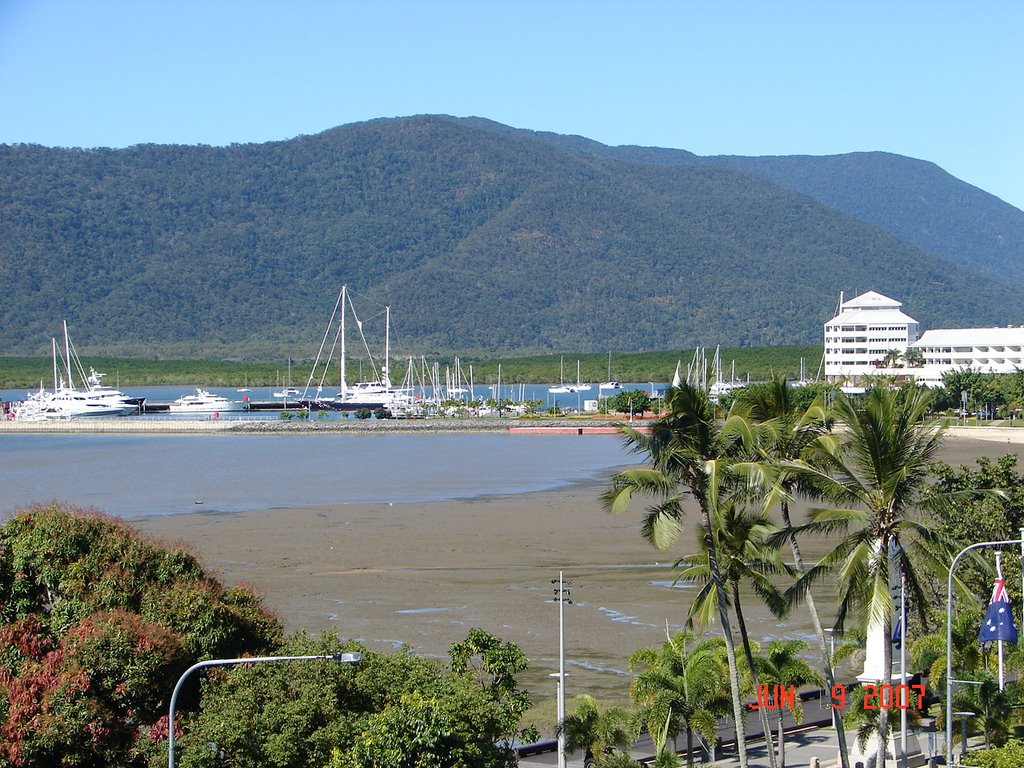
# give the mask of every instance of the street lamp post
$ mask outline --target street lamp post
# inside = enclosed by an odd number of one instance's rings
[[[194,672],[205,667],[292,661],[321,660],[331,660],[341,663],[356,663],[362,660],[362,654],[357,652],[339,653],[302,656],[277,656],[206,660],[193,665],[182,674],[173,691],[169,706],[168,735],[168,768],[174,768],[174,728],[177,697],[186,679]]]
[[[952,625],[953,603],[953,577],[955,568],[961,557],[970,551],[982,548],[1004,547],[1014,545],[1020,545],[1024,553],[1024,528],[1021,528],[1021,539],[974,543],[964,548],[954,557],[948,573],[947,588],[946,655],[947,659],[946,680],[946,727],[945,731],[946,745],[946,757],[947,765],[951,767],[953,760],[953,741],[952,737],[953,723],[953,712],[952,699],[954,682],[976,682],[954,680],[952,674]]]

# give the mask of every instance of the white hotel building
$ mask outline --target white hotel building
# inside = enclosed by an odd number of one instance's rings
[[[901,311],[902,303],[871,291],[845,302],[841,300],[838,315],[824,324],[824,352],[823,369],[825,380],[853,387],[863,386],[862,377],[882,375],[910,376],[920,383],[932,386],[941,386],[943,375],[950,370],[968,368],[987,373],[1009,373],[1024,369],[1024,327],[1007,327],[929,330],[920,336],[918,322]],[[910,347],[923,355],[924,366],[908,368],[901,359],[897,367],[882,367],[887,356],[892,350],[904,354]]]

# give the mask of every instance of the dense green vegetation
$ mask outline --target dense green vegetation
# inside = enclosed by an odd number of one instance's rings
[[[753,174],[785,188],[799,192],[856,218],[877,226],[918,247],[1007,284],[1024,279],[1024,221],[1021,211],[968,184],[955,180],[933,163],[882,152],[861,152],[832,156],[770,156],[762,157],[720,156],[702,157],[678,150],[567,144],[561,136],[551,140],[585,153],[597,153],[634,162],[716,166]]]
[[[1013,323],[1016,294],[990,253],[982,276],[960,253],[928,252],[906,242],[908,222],[955,221],[962,250],[981,252],[997,225],[1005,264],[1017,263],[1022,215],[979,193],[962,206],[963,183],[937,172],[886,193],[896,222],[864,214],[781,187],[758,168],[729,168],[707,161],[665,162],[660,152],[609,147],[508,129],[485,121],[423,116],[350,125],[289,141],[225,147],[139,146],[121,150],[68,150],[25,145],[0,147],[0,276],[5,292],[0,312],[5,354],[44,354],[62,319],[68,319],[82,353],[140,357],[278,360],[315,345],[342,282],[392,310],[393,339],[406,354],[509,356],[573,349],[588,352],[792,344],[816,342],[840,292],[876,288],[906,302],[908,310],[926,326]],[[880,199],[876,183],[860,183],[861,161],[872,165],[871,179],[911,175],[905,158],[846,156],[841,171],[850,173],[862,198]],[[821,179],[840,172],[793,158],[796,170]],[[930,218],[916,217],[908,198],[929,200]],[[382,347],[383,328],[370,332]]]
[[[147,386],[169,384],[193,384],[203,386],[279,386],[287,380],[288,360],[276,363],[223,360],[171,360],[140,358],[87,357],[83,363],[109,375],[105,383],[117,382],[125,386]],[[582,380],[593,383],[608,380],[608,354],[568,353],[503,359],[461,358],[463,376],[468,377],[472,365],[475,383],[491,383],[497,379],[499,364],[503,383],[550,383],[558,381],[561,361],[564,357],[566,379],[575,381],[575,363],[579,359]],[[804,345],[762,348],[727,348],[720,351],[726,378],[730,375],[732,360],[736,362],[737,378],[757,381],[779,374],[798,377],[802,358],[810,375],[816,373],[822,352],[819,345]],[[652,382],[663,384],[671,380],[677,363],[681,362],[683,375],[694,353],[693,348],[677,351],[638,353],[614,353],[611,358],[611,377],[616,380],[635,383]],[[52,389],[52,362],[48,357],[0,357],[0,388],[8,389],[38,386],[40,379]],[[291,374],[293,382],[300,386],[307,381],[315,350],[309,350],[310,357],[292,357]],[[354,355],[349,359],[349,378],[350,384],[364,356]],[[440,370],[454,365],[453,357],[439,359]],[[394,370],[403,376],[407,363],[393,362]],[[338,368],[334,365],[327,381],[334,383]]]
[[[181,547],[163,548],[119,521],[75,509],[53,506],[28,509],[0,527],[0,767],[41,768],[58,765],[112,768],[153,768],[167,764],[168,708],[170,695],[181,675],[196,661],[254,656],[318,656],[357,650],[364,655],[358,664],[337,664],[328,659],[211,668],[182,686],[175,719],[176,765],[192,768],[227,765],[249,768],[272,765],[282,768],[350,768],[421,765],[501,768],[510,764],[509,738],[535,739],[517,725],[531,702],[514,678],[528,663],[519,648],[476,628],[452,647],[449,667],[404,651],[390,655],[371,652],[327,634],[314,638],[301,633],[288,637],[250,589],[224,586],[204,571],[195,557]]]
[[[932,673],[927,684],[941,698],[944,661],[939,632],[948,617],[941,601],[951,559],[964,544],[981,538],[1012,539],[1019,534],[1022,480],[1014,456],[957,470],[934,462],[942,437],[941,426],[926,419],[936,394],[923,388],[877,388],[856,399],[838,395],[830,408],[821,393],[806,409],[795,401],[801,393],[776,380],[740,391],[724,419],[718,418],[706,392],[686,386],[669,391],[667,412],[646,430],[627,430],[628,443],[645,459],[644,466],[615,474],[603,498],[608,511],[621,514],[643,498],[641,533],[658,550],[673,550],[688,514],[704,534],[700,552],[677,559],[678,578],[699,584],[689,607],[690,619],[715,626],[725,641],[725,656],[719,663],[730,684],[719,687],[719,695],[729,693],[741,767],[748,763],[739,700],[759,680],[784,680],[776,666],[794,650],[769,646],[767,658],[747,634],[742,603],[761,601],[776,615],[807,608],[816,627],[823,677],[832,687],[835,663],[812,594],[824,579],[835,580],[837,603],[827,608],[835,632],[859,639],[878,626],[881,637],[890,638],[894,621],[893,573],[905,581],[909,605],[904,637],[913,639],[913,664]],[[991,575],[980,557],[964,576],[974,589],[961,592],[956,620],[960,627],[954,667],[983,684],[958,688],[952,706],[978,714],[976,725],[994,745],[1005,742],[1024,691],[1015,684],[1002,693],[994,681],[992,654],[977,652],[982,603]],[[678,694],[686,661],[685,641],[662,650],[671,669],[658,670],[658,684],[633,700],[660,751],[668,736],[684,727],[684,709]],[[844,731],[851,729],[861,747],[873,731],[882,735],[876,765],[883,766],[891,712],[866,705],[867,686],[849,694],[849,705],[835,722],[842,765],[849,765],[851,744]],[[797,542],[808,534],[826,537],[832,549],[814,564],[804,562]],[[807,524],[792,523],[787,507],[797,495],[814,501]],[[892,646],[883,642],[878,679],[891,680]],[[807,682],[821,678],[807,665],[796,676]],[[793,565],[782,564],[781,545],[792,546]],[[778,526],[765,512],[777,510],[783,522]],[[792,584],[781,597],[776,585],[792,579]],[[1008,664],[1016,670],[1024,659],[1015,655]],[[1012,566],[1006,576],[1020,578]],[[741,593],[740,581],[753,585]],[[784,759],[780,732],[779,759]]]

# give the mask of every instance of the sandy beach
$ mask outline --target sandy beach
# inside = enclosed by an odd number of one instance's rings
[[[140,529],[164,540],[185,542],[226,582],[254,584],[290,630],[332,631],[382,651],[408,644],[421,654],[445,658],[450,643],[463,639],[470,628],[478,626],[519,644],[531,659],[531,670],[522,678],[539,699],[554,694],[554,683],[546,677],[558,668],[558,608],[551,600],[560,569],[572,582],[571,605],[565,605],[565,640],[569,695],[586,691],[602,696],[624,698],[628,686],[627,659],[634,649],[662,643],[667,621],[673,630],[682,625],[689,602],[688,589],[671,587],[671,562],[694,550],[696,515],[688,538],[671,552],[657,552],[640,537],[641,500],[620,518],[604,512],[599,500],[607,479],[572,485],[563,491],[419,504],[362,504],[276,509],[224,514],[201,513],[134,519]],[[1024,453],[1016,434],[947,437],[942,459],[950,464],[973,464],[976,457]],[[751,610],[754,636],[796,636],[809,630],[797,620],[782,626],[762,612]]]

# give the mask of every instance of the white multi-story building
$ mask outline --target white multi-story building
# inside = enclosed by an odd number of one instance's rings
[[[917,382],[931,386],[942,386],[942,375],[951,370],[968,368],[984,373],[1012,373],[1018,370],[1024,370],[1024,327],[1012,327],[969,328],[965,329],[938,329],[926,331],[913,346],[924,358],[923,368],[912,369]]]
[[[930,330],[919,336],[919,323],[901,311],[902,303],[871,291],[841,304],[839,313],[824,325],[824,352],[823,371],[826,380],[854,387],[861,386],[863,376],[888,375],[911,377],[927,386],[942,386],[942,376],[952,370],[968,368],[984,373],[1010,373],[1024,369],[1024,326]],[[924,363],[919,367],[907,367],[905,359],[885,366],[892,351],[904,356],[909,348],[918,352]]]
[[[919,323],[901,311],[902,303],[872,291],[870,291],[848,301],[840,301],[839,314],[824,324],[824,352],[823,371],[826,381],[834,381],[856,386],[864,375],[878,375],[887,355],[892,351],[902,353],[919,338]]]

